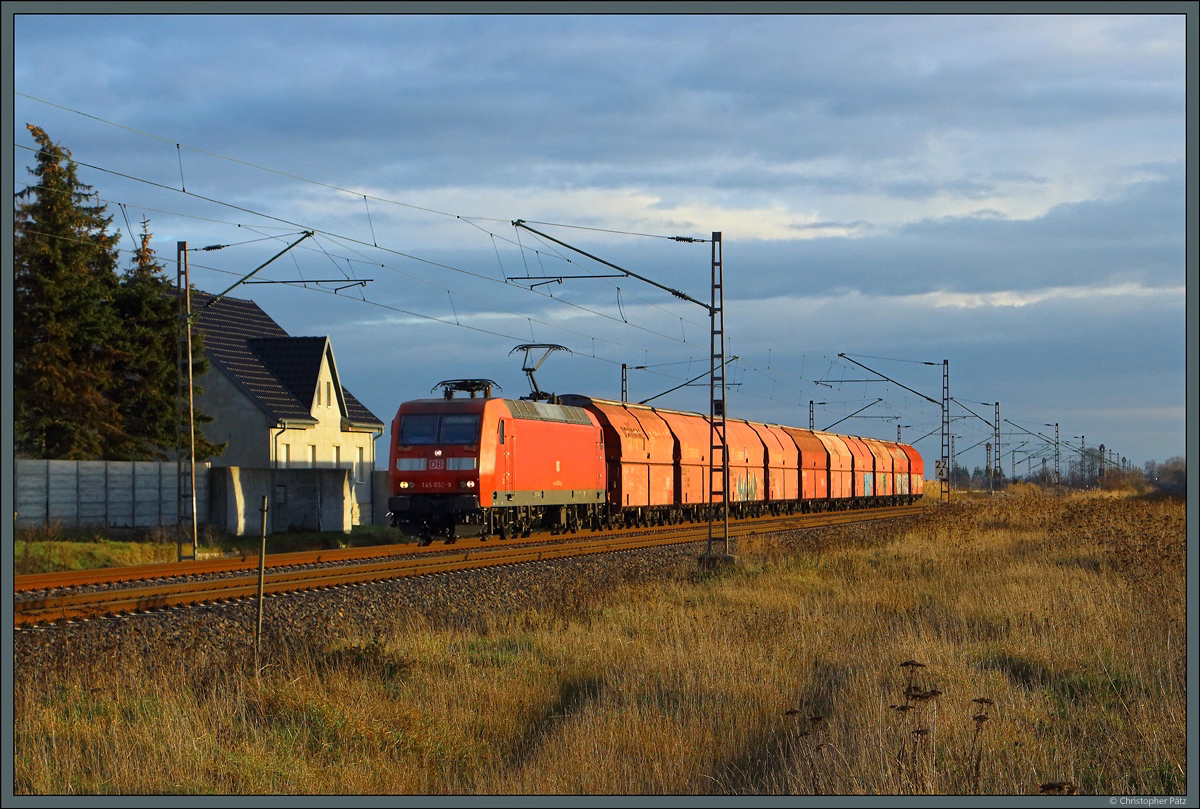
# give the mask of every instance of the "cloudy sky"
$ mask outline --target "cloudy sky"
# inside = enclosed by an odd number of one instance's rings
[[[14,19],[14,191],[30,179],[32,123],[70,150],[83,178],[105,201],[127,252],[144,219],[173,278],[177,242],[225,249],[190,253],[191,279],[199,289],[219,293],[311,229],[316,232],[253,278],[297,283],[240,285],[231,295],[255,300],[292,335],[331,335],[343,382],[386,423],[405,399],[424,397],[442,379],[487,376],[516,398],[529,390],[515,345],[532,342],[564,345],[537,372],[542,389],[620,398],[621,363],[629,365],[629,399],[644,400],[705,372],[708,352],[708,311],[512,224],[514,219],[573,247],[707,302],[713,232],[721,232],[732,416],[807,427],[811,400],[817,428],[914,441],[928,460],[939,454],[939,407],[837,356],[842,353],[930,399],[941,400],[941,360],[949,359],[956,451],[965,466],[982,466],[995,402],[1000,402],[1006,473],[1031,450],[1054,459],[1034,432],[1108,448],[1135,464],[1186,453],[1185,16],[1135,15],[378,16],[17,15]],[[666,408],[707,410],[707,388],[692,385],[653,400]]]

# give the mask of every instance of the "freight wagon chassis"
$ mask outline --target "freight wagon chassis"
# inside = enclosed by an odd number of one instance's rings
[[[460,538],[477,537],[485,541],[493,535],[502,540],[528,536],[535,530],[561,535],[586,529],[592,531],[698,523],[721,517],[721,504],[642,507],[614,509],[605,504],[582,504],[480,508],[475,496],[402,496],[389,498],[391,524],[407,535],[416,537],[420,546],[429,545],[436,539],[452,544]],[[780,501],[730,502],[730,516],[735,519],[828,511],[841,511],[910,504],[919,498],[915,495],[887,496]]]

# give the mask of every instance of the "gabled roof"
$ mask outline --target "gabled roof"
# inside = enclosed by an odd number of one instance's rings
[[[225,297],[210,305],[215,296],[204,292],[192,291],[192,312],[198,313],[197,328],[204,333],[205,352],[212,363],[222,368],[272,420],[315,424],[316,420],[311,415],[312,402],[322,358],[327,357],[339,396],[340,410],[351,427],[382,428],[384,424],[340,384],[328,337],[291,337],[253,301]]]
[[[311,410],[316,381],[323,357],[327,352],[329,339],[322,337],[260,337],[247,340],[246,345],[273,374],[278,381],[297,399],[307,412]]]

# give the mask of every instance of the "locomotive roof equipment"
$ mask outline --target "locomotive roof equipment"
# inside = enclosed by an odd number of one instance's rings
[[[534,373],[551,353],[558,351],[564,351],[571,353],[566,347],[555,344],[541,344],[532,343],[519,345],[510,351],[510,356],[519,351],[525,351],[522,369],[528,376],[531,388],[530,396],[524,398],[534,401],[546,400],[552,403],[557,403],[557,397],[552,393],[541,391],[538,386],[534,377]],[[530,350],[546,349],[539,360],[530,365]]]
[[[492,380],[488,379],[457,379],[438,382],[430,392],[442,387],[444,399],[452,399],[455,391],[466,392],[470,394],[470,398],[475,398],[476,393],[482,393],[482,398],[491,398],[493,387],[502,391],[502,387]]]

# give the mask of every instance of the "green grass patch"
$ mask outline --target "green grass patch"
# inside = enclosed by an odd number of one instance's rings
[[[55,524],[44,526],[18,529],[14,538],[13,558],[15,575],[88,570],[172,562],[178,559],[177,541],[173,531],[160,527],[147,529],[66,529]],[[267,538],[267,554],[395,544],[403,540],[402,534],[387,526],[355,526],[350,534],[335,532],[287,532],[271,534]],[[198,532],[200,554],[241,555],[258,555],[262,538],[255,536],[234,536],[207,525],[201,525]]]

